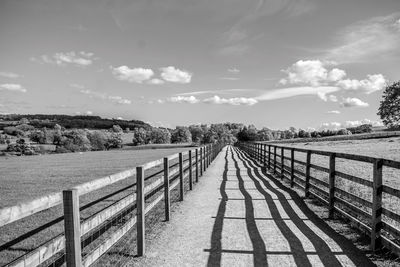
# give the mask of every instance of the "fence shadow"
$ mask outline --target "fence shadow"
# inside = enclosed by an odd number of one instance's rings
[[[302,198],[295,192],[284,185],[272,175],[260,164],[251,158],[244,152],[235,148],[235,152],[246,168],[248,176],[252,179],[259,190],[266,198],[267,202],[271,203],[270,196],[268,198],[265,190],[262,188],[261,183],[266,188],[277,196],[285,212],[302,233],[307,237],[315,248],[317,254],[322,262],[326,266],[339,266],[341,265],[336,256],[346,255],[356,266],[375,266],[360,250],[355,247],[353,243],[337,233],[326,223],[307,207]],[[313,224],[338,245],[341,251],[333,252],[326,242],[305,223],[296,212],[283,193],[289,194],[294,203],[307,218],[311,224]],[[303,258],[298,255],[296,260],[295,251],[303,255],[304,251],[298,251],[293,245],[293,256],[298,266],[307,266],[299,260]],[[291,235],[284,230],[280,229],[287,240],[292,243]],[[274,210],[269,205],[273,218],[279,218],[279,214],[273,214]],[[276,225],[280,226],[278,220]]]

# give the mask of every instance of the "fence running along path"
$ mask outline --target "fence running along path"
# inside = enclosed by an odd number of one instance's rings
[[[36,266],[45,264],[47,266],[59,266],[65,263],[69,266],[89,266],[94,263],[112,247],[131,229],[136,225],[137,235],[137,256],[145,255],[145,215],[164,199],[165,218],[167,222],[170,218],[170,191],[179,186],[179,197],[183,202],[185,188],[184,184],[187,178],[190,190],[203,174],[222,148],[223,144],[212,144],[193,149],[150,162],[134,168],[80,185],[68,190],[46,196],[14,206],[0,209],[0,228],[11,223],[62,204],[64,215],[51,221],[12,240],[0,245],[1,249],[4,250],[64,220],[64,232],[50,239],[28,252],[5,265],[6,266]],[[86,194],[106,187],[129,178],[133,180],[131,185],[95,200],[83,206],[79,202],[81,197]],[[83,220],[79,212],[121,192],[132,188],[136,190]],[[93,249],[82,257],[82,249],[108,230],[114,221],[120,219],[128,214],[132,215],[126,221],[103,240]],[[177,160],[177,163],[169,164]],[[132,179],[136,176],[136,182]],[[132,214],[136,210],[136,215]]]
[[[290,181],[291,188],[295,185],[304,190],[304,197],[313,196],[328,206],[330,219],[336,213],[348,219],[364,232],[370,236],[371,240],[370,246],[371,250],[375,251],[383,246],[389,249],[396,254],[400,256],[400,245],[393,240],[395,239],[400,240],[400,229],[389,222],[391,221],[382,220],[383,215],[400,225],[400,214],[384,207],[385,200],[382,196],[386,194],[391,197],[395,197],[399,202],[400,198],[400,190],[394,188],[383,183],[383,167],[396,169],[400,170],[400,162],[391,160],[366,156],[290,147],[255,142],[253,143],[239,143],[238,147],[243,150],[273,173]],[[342,172],[336,167],[337,159],[342,159],[366,163],[371,163],[373,181]],[[337,177],[347,180],[366,187],[372,192],[372,202],[349,192],[338,187],[335,181]],[[329,168],[312,164],[311,159],[313,155],[326,156],[329,160]],[[329,176],[328,183],[319,178],[311,176],[311,169],[327,173]],[[306,156],[306,162],[302,161],[296,158],[299,152]],[[304,173],[295,167],[295,163],[304,167]]]

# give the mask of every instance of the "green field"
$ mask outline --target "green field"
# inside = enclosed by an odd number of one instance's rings
[[[59,154],[49,154],[36,156],[6,157],[0,157],[0,167],[1,171],[0,182],[0,207],[10,206],[15,204],[69,188],[79,184],[132,168],[147,162],[154,160],[182,151],[190,150],[188,148],[179,148],[140,150],[118,150]]]

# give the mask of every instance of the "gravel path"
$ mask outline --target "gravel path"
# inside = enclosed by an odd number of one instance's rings
[[[352,243],[332,230],[326,223],[310,211],[297,194],[283,186],[268,173],[263,172],[259,166],[240,151],[227,146],[217,157],[191,193],[190,191],[177,211],[172,214],[172,218],[158,237],[151,241],[147,248],[146,255],[133,261],[130,265],[141,266],[304,266],[375,266]]]

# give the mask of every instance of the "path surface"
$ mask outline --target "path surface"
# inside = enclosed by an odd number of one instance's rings
[[[136,260],[132,265],[140,266],[287,266],[374,266],[352,243],[335,232],[326,224],[309,210],[298,195],[283,186],[268,173],[262,172],[260,166],[236,148],[226,147],[218,156],[204,175],[194,191],[189,193],[177,212],[173,213],[172,218],[160,235],[147,246],[146,256]]]

